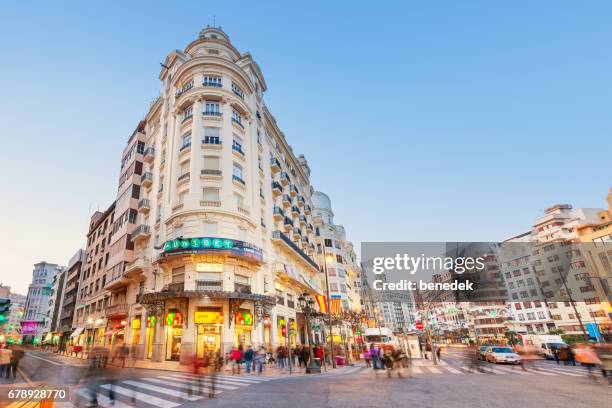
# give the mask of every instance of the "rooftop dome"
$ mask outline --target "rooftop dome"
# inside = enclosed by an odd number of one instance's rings
[[[199,39],[212,39],[223,40],[229,42],[229,36],[219,27],[211,27],[210,25],[205,28],[199,33]]]
[[[332,209],[330,197],[325,194],[325,193],[317,191],[315,191],[312,197],[313,205],[314,203],[315,208],[320,209],[325,209],[330,211],[331,213]]]

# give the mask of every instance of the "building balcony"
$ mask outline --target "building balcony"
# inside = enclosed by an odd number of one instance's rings
[[[202,147],[205,148],[217,149],[218,150],[222,148],[222,142],[219,137],[217,137],[205,136],[203,140],[202,141]]]
[[[115,290],[119,289],[128,285],[130,281],[126,275],[125,270],[121,270],[114,272],[110,271],[108,278],[109,278],[106,282],[104,286],[104,290]]]
[[[150,187],[152,185],[153,179],[153,174],[150,172],[146,172],[142,174],[141,178],[141,182],[142,186],[146,187]]]
[[[144,258],[138,258],[126,265],[125,270],[122,275],[127,278],[135,278],[139,277],[144,271],[146,265]]]
[[[221,201],[217,200],[201,200],[200,202],[200,206],[205,207],[221,207]]]
[[[279,182],[273,181],[272,184],[272,189],[273,197],[277,197],[282,194],[283,188]]]
[[[285,216],[283,224],[285,231],[286,232],[290,232],[293,227],[293,222],[290,218],[286,217]]]
[[[281,169],[281,165],[278,159],[277,159],[273,157],[273,158],[270,159],[270,166],[272,175],[274,175],[280,171]]]
[[[299,193],[299,192],[297,188],[295,185],[291,184],[289,187],[289,193],[292,197],[296,197]]]
[[[307,222],[306,217],[302,215],[300,215],[299,218],[299,222],[302,227],[306,226]]]
[[[300,215],[300,211],[298,207],[294,205],[294,206],[291,207],[291,215],[294,217],[296,217]]]
[[[211,169],[202,169],[201,172],[201,178],[218,180],[222,178],[222,172],[221,170]]]
[[[150,226],[143,224],[141,224],[132,231],[131,238],[133,242],[137,242],[143,240],[149,239],[151,235],[151,231]]]
[[[177,178],[177,181],[179,185],[189,181],[190,177],[190,172],[188,172],[181,175]]]
[[[280,231],[273,231],[272,236],[273,242],[280,244],[284,246],[294,252],[298,257],[302,261],[311,268],[318,273],[319,272],[319,268],[312,258],[311,258],[303,251],[290,240],[285,234]]]
[[[280,181],[281,185],[286,186],[289,184],[290,184],[290,178],[288,174],[284,172],[282,172],[280,176]]]
[[[273,209],[273,216],[275,221],[280,221],[285,217],[285,213],[282,208],[278,207],[279,206],[274,206]]]
[[[312,224],[308,223],[307,222],[306,229],[309,232],[313,232],[314,229]]]
[[[218,291],[222,290],[222,281],[220,280],[197,280],[196,283],[196,290],[199,291]]]
[[[245,154],[241,147],[234,145],[232,145],[232,150],[235,156],[236,156],[241,159],[244,159],[246,155]]]
[[[299,242],[301,237],[300,236],[299,228],[293,228],[293,233],[291,236],[292,241]]]
[[[129,309],[129,308],[127,303],[117,303],[119,304],[114,304],[107,307],[105,313],[106,318],[113,317],[127,316]]]
[[[216,111],[203,111],[202,114],[204,117],[220,119],[222,116],[222,112]]]
[[[222,88],[222,83],[219,81],[203,81],[202,84],[202,86],[207,87],[211,87]]]
[[[146,214],[149,213],[151,204],[149,199],[144,199],[144,198],[140,200],[139,199],[138,208],[139,212]]]
[[[310,215],[311,213],[311,206],[307,204],[304,207],[304,214],[306,215]]]
[[[292,205],[291,204],[292,201],[290,196],[286,194],[285,193],[282,197],[282,204],[284,208],[288,208]]]
[[[247,208],[238,206],[237,208],[238,212],[239,212],[244,215],[249,216],[250,214],[250,210]]]
[[[304,235],[304,236],[301,237],[301,242],[306,245],[304,246],[307,247],[309,243],[309,241],[308,237]]]
[[[244,129],[244,126],[240,120],[233,118],[232,119],[232,124],[233,124],[237,126],[242,129]]]
[[[305,205],[305,198],[303,196],[299,195],[297,198],[297,203],[299,207],[304,207]]]
[[[149,163],[153,161],[155,157],[155,147],[153,146],[151,146],[147,148],[144,153],[144,160]]]
[[[236,175],[233,175],[232,178],[233,182],[241,187],[245,187],[246,184],[244,180],[240,177]]]

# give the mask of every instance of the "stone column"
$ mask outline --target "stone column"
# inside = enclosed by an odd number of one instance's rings
[[[183,319],[184,319],[182,339],[181,340],[181,351],[180,360],[181,364],[189,364],[190,359],[195,355],[195,325],[193,321],[193,318],[195,314],[195,302],[190,299],[187,299],[184,304],[184,309],[180,309],[184,314]]]

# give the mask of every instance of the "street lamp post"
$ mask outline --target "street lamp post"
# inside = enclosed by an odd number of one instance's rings
[[[298,301],[301,309],[304,314],[306,322],[307,336],[308,341],[309,345],[309,362],[306,370],[306,374],[321,373],[321,368],[316,363],[314,358],[313,347],[313,343],[311,339],[311,334],[310,319],[313,314],[314,310],[314,300],[308,297],[308,293],[304,293],[298,297]]]

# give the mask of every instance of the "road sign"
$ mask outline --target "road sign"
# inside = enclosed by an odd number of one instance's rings
[[[417,328],[415,329],[422,330],[424,327],[423,323],[419,321],[418,323],[417,321],[415,326]]]

